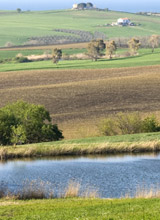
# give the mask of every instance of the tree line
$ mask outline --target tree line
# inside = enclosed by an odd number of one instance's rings
[[[87,54],[90,59],[92,59],[92,61],[96,61],[100,58],[106,54],[107,56],[108,54],[109,59],[113,59],[113,55],[116,51],[118,47],[116,42],[115,40],[111,40],[106,43],[101,39],[96,39],[98,40],[93,40],[88,44],[87,49]],[[132,37],[127,43],[129,50],[130,54],[132,55],[136,55],[139,48],[140,48],[141,44],[140,40],[138,38]],[[152,53],[154,52],[155,48],[159,46],[160,35],[153,35],[149,38],[148,42],[150,46],[152,49]],[[55,48],[52,52],[53,63],[55,63],[57,64],[62,57],[62,50],[60,49]],[[106,53],[105,51],[106,49]]]

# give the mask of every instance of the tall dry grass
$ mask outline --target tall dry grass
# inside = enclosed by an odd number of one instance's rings
[[[36,180],[28,181],[28,180],[24,182],[23,185],[22,189],[15,193],[14,196],[18,199],[22,200],[35,199],[53,198],[54,198],[54,190],[52,188],[51,184],[49,182],[45,182],[41,180]]]
[[[43,180],[34,180],[30,181],[28,180],[23,182],[22,188],[17,191],[13,192],[9,191],[9,190],[4,183],[0,183],[0,198],[9,198],[7,199],[13,198],[19,200],[41,199],[45,199],[62,198],[73,198],[77,197],[90,198],[95,198],[99,197],[98,190],[94,190],[93,188],[89,187],[83,188],[83,190],[81,189],[81,185],[79,182],[73,181],[69,181],[68,185],[63,189],[59,190],[62,191],[55,194],[55,191],[57,191],[51,183],[42,181]]]
[[[160,188],[157,184],[157,186],[152,186],[148,187],[144,185],[139,186],[137,187],[135,192],[133,196],[130,192],[127,192],[124,197],[121,198],[143,198],[147,199],[156,198],[160,198]]]
[[[64,198],[78,197],[80,192],[80,183],[74,181],[70,181],[68,185],[65,190],[64,194]]]
[[[35,180],[31,181],[25,181],[22,188],[15,192],[13,192],[9,191],[9,190],[4,183],[0,183],[0,198],[21,200],[40,199],[44,199],[65,198],[77,198],[75,197],[84,198],[90,198],[94,199],[96,198],[100,198],[100,195],[97,189],[92,188],[91,186],[82,188],[81,184],[79,182],[71,180],[66,187],[56,194],[54,193],[56,190],[51,183],[46,182],[39,180]],[[147,187],[144,185],[140,186],[138,186],[134,194],[127,192],[124,196],[120,197],[124,199],[129,198],[143,198],[147,199],[156,198],[160,198],[160,188],[158,185],[156,186]]]
[[[134,197],[137,198],[147,198],[145,199],[154,198],[160,198],[160,187],[156,186],[157,187],[151,187],[139,186],[137,189]]]
[[[0,150],[0,160],[2,161],[7,159],[8,158],[7,153],[7,149],[5,147],[1,147]]]

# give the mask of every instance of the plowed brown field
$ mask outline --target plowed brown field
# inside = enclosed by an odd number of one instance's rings
[[[84,124],[88,121],[94,121],[113,113],[121,111],[132,111],[151,112],[160,110],[160,66],[151,66],[149,67],[143,67],[110,69],[88,70],[61,70],[57,71],[53,70],[44,70],[13,72],[8,72],[0,73],[0,107],[1,107],[8,103],[21,99],[38,104],[43,104],[51,113],[55,122],[59,124],[65,124],[67,128],[77,126],[78,121]]]

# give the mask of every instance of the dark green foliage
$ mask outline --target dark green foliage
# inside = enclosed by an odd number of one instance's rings
[[[21,13],[22,10],[19,8],[17,8],[17,12],[20,13]]]
[[[12,115],[12,112],[9,113],[2,110],[0,110],[0,145],[5,145],[10,143],[12,131],[12,126],[14,126],[17,122],[16,118],[15,117],[13,113]]]
[[[0,109],[0,143],[3,145],[8,145],[12,143],[16,144],[23,143],[36,143],[44,141],[49,141],[58,140],[62,138],[63,138],[62,133],[58,128],[57,125],[52,125],[51,120],[49,113],[43,106],[39,105],[30,104],[26,102],[20,101],[15,102],[17,103],[10,104]]]
[[[109,117],[105,119],[102,121],[101,122],[99,126],[100,132],[104,135],[109,136],[123,134],[130,134],[150,132],[155,132],[160,131],[160,126],[155,116],[149,116],[144,119],[143,119],[139,113],[135,112],[136,113],[119,113],[117,114],[113,117]]]
[[[62,50],[60,49],[55,48],[52,53],[53,63],[56,63],[57,64],[62,57]]]
[[[89,2],[86,4],[87,9],[88,8],[92,8],[93,6],[93,4]]]
[[[143,120],[142,129],[144,132],[155,132],[160,131],[160,126],[157,121],[156,117],[154,115],[149,117],[148,117]]]
[[[87,6],[87,4],[85,3],[79,3],[77,7],[77,8],[82,10],[86,8]]]

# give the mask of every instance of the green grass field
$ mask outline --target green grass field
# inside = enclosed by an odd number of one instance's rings
[[[48,49],[25,49],[19,50],[17,49],[13,50],[0,50],[0,60],[8,59],[12,59],[16,57],[16,55],[20,53],[24,56],[33,55],[41,55],[46,52],[47,52],[51,53],[52,49],[52,47],[49,48],[51,49],[46,50]],[[62,49],[62,53],[65,54],[71,55],[74,54],[80,53],[84,53],[87,51],[84,49]],[[61,47],[60,45],[59,48]]]
[[[54,29],[59,28],[89,31],[92,33],[96,31],[105,33],[107,38],[118,37],[149,36],[153,34],[160,34],[160,30],[158,27],[160,23],[160,18],[155,16],[144,16],[138,15],[131,13],[127,13],[111,11],[81,11],[63,10],[61,11],[48,11],[28,12],[18,13],[15,11],[0,11],[1,18],[0,29],[0,46],[4,46],[6,42],[11,42],[15,45],[22,45],[31,37],[40,37],[56,35],[64,35],[64,33],[58,33],[52,30]],[[119,17],[127,17],[137,24],[141,24],[140,26],[130,27],[102,27],[102,25],[109,23],[116,22]]]
[[[138,56],[122,58],[115,58],[111,60],[107,59],[101,59],[96,62],[94,62],[90,60],[75,60],[67,61],[69,60],[59,62],[58,65],[54,64],[51,60],[47,61],[41,61],[26,63],[15,63],[15,62],[0,64],[0,72],[11,71],[30,70],[43,69],[47,70],[48,69],[53,69],[57,70],[62,69],[93,69],[114,68],[127,67],[146,66],[159,65],[160,63],[160,49],[156,49],[154,54],[152,54],[150,49],[141,49]]]
[[[32,200],[28,201],[4,200],[0,200],[0,220],[52,220],[50,219],[59,220],[121,220],[156,220],[160,219],[160,214],[159,210],[160,204],[160,199],[121,199],[117,200],[97,199],[55,199],[53,200]]]

